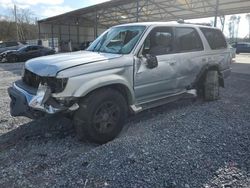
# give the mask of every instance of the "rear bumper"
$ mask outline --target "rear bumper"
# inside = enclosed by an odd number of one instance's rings
[[[51,94],[49,89],[45,86],[40,86],[38,89],[36,94],[31,94],[19,86],[15,83],[14,82],[12,87],[8,88],[8,93],[11,99],[10,108],[10,112],[12,116],[23,116],[34,119],[40,118],[46,114],[55,114],[64,111],[73,111],[79,108],[77,104],[72,105],[71,107],[67,107],[60,104],[52,98],[50,96]]]

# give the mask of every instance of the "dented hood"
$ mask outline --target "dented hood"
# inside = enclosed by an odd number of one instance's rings
[[[86,51],[80,51],[78,52],[65,53],[54,55],[46,56],[29,60],[25,64],[25,68],[36,74],[40,76],[48,76],[52,77],[56,75],[59,71],[73,67],[86,64],[93,63],[101,61],[108,60],[121,57],[122,55],[119,54],[101,53]]]

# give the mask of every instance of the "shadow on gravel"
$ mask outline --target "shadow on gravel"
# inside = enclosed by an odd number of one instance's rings
[[[248,63],[233,63],[232,66],[232,70],[234,73],[247,74],[249,75],[250,73],[250,61],[248,65]]]
[[[170,112],[170,111],[186,107],[191,105],[195,103],[196,104],[201,104],[205,102],[201,99],[197,98],[192,99],[188,98],[185,99],[181,99],[177,101],[169,103],[168,104],[157,107],[147,110],[135,115],[136,116],[132,116],[131,120],[136,123],[137,122],[150,119],[156,116],[157,115],[161,115],[159,114]]]
[[[175,110],[182,109],[186,107],[190,106],[194,104],[201,104],[205,102],[202,99],[198,98],[192,98],[188,97],[190,98],[184,98],[177,101],[173,102],[160,106],[150,109],[146,110],[134,115],[132,115],[128,118],[127,122],[124,127],[119,137],[125,136],[127,135],[127,131],[131,125],[136,124],[140,122],[145,122],[156,117],[162,115],[160,114],[165,114]]]
[[[15,145],[19,142],[32,138],[39,137],[45,138],[52,137],[63,138],[69,135],[75,135],[74,131],[73,124],[71,120],[60,115],[54,115],[56,116],[47,117],[37,120],[32,121],[28,123],[21,125],[17,128],[7,133],[0,136],[0,151],[7,149]],[[147,121],[147,120],[163,113],[190,105],[195,101],[199,102],[203,102],[200,100],[185,99],[178,101],[165,105],[148,110],[147,110],[136,115],[131,115],[126,124],[122,132],[119,137],[126,135],[127,129],[129,128],[129,124],[135,124],[141,121]],[[86,140],[82,140],[81,142],[86,142]]]
[[[169,188],[218,187],[250,187],[249,173],[250,169],[250,157],[249,137],[250,133],[249,118],[249,85],[250,75],[234,74],[227,83],[227,88],[221,92],[223,99],[216,102],[206,103],[200,100],[185,99],[142,112],[129,118],[124,130],[119,138],[107,144],[97,148],[94,152],[85,153],[89,149],[93,149],[93,144],[87,148],[82,146],[80,142],[70,140],[70,145],[62,149],[65,144],[67,135],[74,135],[72,122],[68,119],[58,116],[50,117],[24,124],[10,132],[0,136],[0,151],[11,147],[23,139],[27,141],[19,145],[26,147],[26,143],[32,146],[20,151],[6,152],[7,159],[0,161],[0,167],[6,165],[2,176],[0,172],[0,181],[5,183],[3,187],[11,187],[18,177],[27,184],[18,183],[19,187],[29,186],[43,187],[46,181],[51,186],[59,186],[60,181],[64,182],[63,187],[103,187],[108,184],[112,187],[165,187]],[[33,145],[34,137],[42,137],[42,143],[47,141],[43,137],[60,137],[65,139],[61,140],[60,144],[40,146],[40,141]],[[42,159],[38,158],[34,153],[39,151]],[[126,131],[129,126],[134,127]],[[52,154],[44,157],[47,153]],[[19,159],[15,158],[19,154]],[[52,144],[55,141],[51,139]]]
[[[26,124],[24,124],[13,130],[7,133],[0,136],[0,151],[4,150],[12,146],[25,139],[27,139],[40,136],[41,137],[61,137],[63,138],[73,133],[73,126],[71,120],[68,119],[58,115],[56,116],[50,117],[46,117],[39,120],[35,120],[30,122]]]

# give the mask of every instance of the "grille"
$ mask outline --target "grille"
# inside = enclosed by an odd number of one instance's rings
[[[22,78],[23,82],[29,86],[37,89],[38,88],[40,83],[42,84],[46,84],[50,87],[51,91],[57,93],[62,92],[65,88],[68,80],[67,78],[63,78],[47,77],[42,77],[33,73],[34,72],[28,71],[30,70],[25,69],[24,74]]]
[[[24,83],[25,83],[29,86],[36,88],[38,88],[39,85],[42,81],[42,77],[39,76],[26,69],[25,68],[24,74],[22,79]]]

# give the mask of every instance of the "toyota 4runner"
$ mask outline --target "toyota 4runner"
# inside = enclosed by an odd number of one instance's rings
[[[219,98],[219,86],[224,87],[224,78],[230,75],[231,70],[232,54],[223,34],[219,29],[205,26],[186,24],[174,24],[154,22],[155,23],[137,23],[121,25],[110,28],[95,40],[86,51],[82,51],[48,56],[27,61],[23,71],[22,79],[15,82],[8,90],[11,101],[11,116],[24,116],[36,119],[46,114],[67,113],[72,114],[77,134],[80,138],[85,136],[93,142],[104,143],[113,139],[120,133],[129,112],[137,112],[171,102],[187,95],[200,95],[206,100],[211,101]]]

